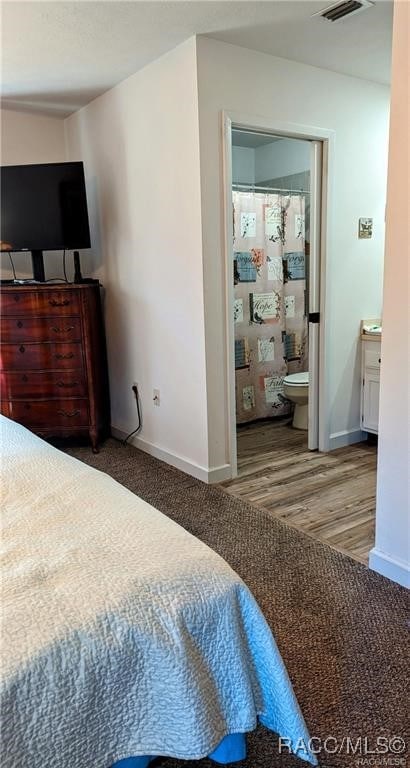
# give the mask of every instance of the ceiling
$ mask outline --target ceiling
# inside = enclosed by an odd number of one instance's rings
[[[258,147],[273,143],[273,142],[281,140],[282,137],[277,137],[256,132],[233,129],[232,132],[232,145],[247,148],[254,149]]]
[[[382,83],[389,83],[390,74],[392,19],[392,0],[376,0],[375,7],[335,24],[310,15],[332,4],[327,0],[170,0],[131,1],[117,0],[75,1],[57,0],[50,2],[7,0],[2,3],[2,88],[3,106],[12,108],[66,116],[194,34],[199,34],[244,47]]]

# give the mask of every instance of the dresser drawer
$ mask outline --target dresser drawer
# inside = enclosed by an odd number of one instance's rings
[[[24,318],[12,317],[2,318],[0,326],[0,341],[3,343],[11,343],[37,341],[41,342],[56,341],[77,341],[81,340],[81,321],[79,317],[60,317],[34,318],[26,317]]]
[[[73,371],[63,370],[61,371],[50,371],[0,372],[0,391],[2,400],[17,399],[58,398],[63,396],[86,397],[88,393],[85,379],[81,370]]]
[[[105,344],[101,305],[100,286],[96,283],[71,284],[63,283],[13,284],[0,286],[0,409],[3,414],[21,423],[39,435],[47,437],[89,437],[94,451],[98,449],[98,441],[109,432],[109,402]]]
[[[0,345],[1,367],[4,370],[21,371],[41,369],[49,370],[54,369],[82,369],[83,365],[83,359],[82,344],[74,342],[72,343],[47,343],[41,344],[37,343],[5,344]]]
[[[1,410],[3,414],[28,427],[49,428],[51,424],[54,427],[69,427],[71,428],[88,426],[89,420],[88,404],[87,400],[64,399],[60,400],[38,401],[16,401],[2,402]]]
[[[77,315],[80,311],[80,305],[78,292],[67,290],[33,290],[25,289],[13,291],[8,290],[2,291],[1,300],[1,311],[3,316],[16,316],[20,314],[38,316]]]

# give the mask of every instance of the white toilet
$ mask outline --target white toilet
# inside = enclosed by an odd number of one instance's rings
[[[309,372],[300,372],[287,375],[284,379],[284,396],[289,400],[295,404],[292,426],[297,429],[308,430],[308,408],[309,386]]]

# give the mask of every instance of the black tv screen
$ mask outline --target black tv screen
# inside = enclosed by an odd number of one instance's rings
[[[18,251],[34,251],[90,248],[90,239],[83,162],[70,162],[37,165],[1,166],[0,188],[1,198],[1,250]]]

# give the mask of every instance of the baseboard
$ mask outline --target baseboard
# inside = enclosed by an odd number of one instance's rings
[[[378,573],[405,587],[410,588],[410,569],[409,565],[403,561],[397,560],[374,547],[370,552],[369,557],[369,567]]]
[[[330,434],[329,439],[329,451],[334,450],[338,448],[346,446],[366,440],[368,434],[359,429],[355,429],[353,430],[345,430],[338,432]]]
[[[213,468],[209,468],[203,467],[180,456],[169,452],[137,436],[133,436],[129,441],[133,446],[178,469],[208,484],[215,484],[231,478],[232,474],[230,465],[228,464]],[[111,425],[111,433],[116,439],[123,440],[128,434],[123,430]]]
[[[232,472],[230,464],[225,464],[218,467],[212,468],[208,470],[208,484],[215,484],[223,482],[232,478]]]

